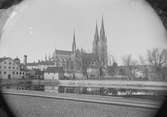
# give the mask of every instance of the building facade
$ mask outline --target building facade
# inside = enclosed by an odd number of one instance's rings
[[[21,61],[17,58],[13,60],[12,58],[6,57],[2,57],[4,58],[0,58],[0,78],[3,79],[19,79],[24,78],[26,77],[26,73],[24,69],[23,70],[24,66],[19,62]]]
[[[48,67],[44,72],[44,80],[59,80],[64,78],[64,72],[62,67]]]

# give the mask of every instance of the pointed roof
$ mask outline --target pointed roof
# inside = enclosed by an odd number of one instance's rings
[[[74,30],[73,37],[73,43],[76,44],[75,39],[75,32]]]
[[[96,24],[95,34],[94,37],[95,41],[98,41],[99,40],[98,27],[96,22]]]
[[[97,22],[96,23],[96,33],[98,33],[98,29]]]
[[[103,17],[102,15],[102,20],[101,24],[100,35],[103,34],[105,34],[104,23]]]
[[[45,71],[45,72],[52,73],[63,73],[64,71],[63,72],[63,67],[48,67]]]
[[[104,29],[104,24],[103,15],[102,17],[102,23],[101,25]]]
[[[102,15],[102,20],[100,32],[100,39],[105,40],[107,40],[105,33],[104,24],[103,16]]]
[[[58,55],[71,55],[72,53],[72,51],[64,50],[60,50],[56,49],[55,53]]]
[[[45,60],[47,60],[47,54],[45,52]]]
[[[73,40],[72,47],[72,51],[75,51],[76,49],[76,45],[75,36],[75,32],[74,30],[73,36]]]
[[[93,43],[93,47],[95,50],[97,43],[98,45],[99,40],[99,36],[97,23],[96,21],[96,26],[95,31]]]

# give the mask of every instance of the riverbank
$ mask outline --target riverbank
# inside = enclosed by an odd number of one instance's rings
[[[99,103],[108,104],[113,104],[125,106],[130,106],[146,108],[159,108],[163,100],[156,100],[145,98],[126,97],[108,96],[89,95],[82,94],[78,94],[60,93],[51,92],[37,91],[20,90],[10,89],[4,90],[2,90],[2,94],[9,94],[25,96],[39,97],[46,98],[50,98],[64,100],[82,101],[83,102]]]
[[[30,91],[25,91],[5,90],[3,94],[8,103],[13,110],[14,113],[19,117],[72,117],[126,117],[150,117],[154,116],[160,105],[160,102],[156,102],[148,100],[139,99],[123,98],[108,97],[94,96],[89,96],[73,94],[60,94],[44,92]],[[157,105],[158,108],[151,108],[144,105],[149,105],[150,104]],[[138,103],[143,104],[143,106],[134,106],[138,104],[140,104]],[[127,105],[129,103],[133,104],[131,106]]]

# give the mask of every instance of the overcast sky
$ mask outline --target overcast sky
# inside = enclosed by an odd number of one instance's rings
[[[114,56],[117,61],[121,64],[121,57],[131,53],[134,59],[139,55],[144,55],[147,49],[156,48],[163,48],[167,47],[167,35],[165,30],[160,20],[152,8],[143,0],[48,0],[31,0],[22,3],[18,6],[12,16],[8,22],[5,27],[5,31],[0,42],[0,56],[6,56],[15,57],[17,56],[22,59],[24,54],[28,54],[28,61],[36,61],[39,59],[44,59],[44,57],[47,53],[47,55],[52,54],[55,48],[60,49],[67,50],[71,50],[73,33],[75,29],[77,47],[82,48],[88,52],[92,52],[92,41],[93,43],[96,21],[98,26],[100,30],[102,15],[104,19],[104,23],[108,44],[108,52],[109,56]]]

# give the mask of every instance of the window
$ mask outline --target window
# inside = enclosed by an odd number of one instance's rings
[[[15,73],[18,75],[18,72]]]
[[[9,65],[11,65],[11,62],[9,62]]]
[[[15,72],[12,73],[15,74]]]
[[[6,74],[6,72],[3,73]]]
[[[1,70],[0,73],[1,75]]]
[[[4,66],[4,69],[6,69],[6,66]]]
[[[12,68],[15,69],[15,67]]]
[[[3,63],[6,64],[6,61]]]
[[[8,67],[8,69],[11,69],[11,67]]]

